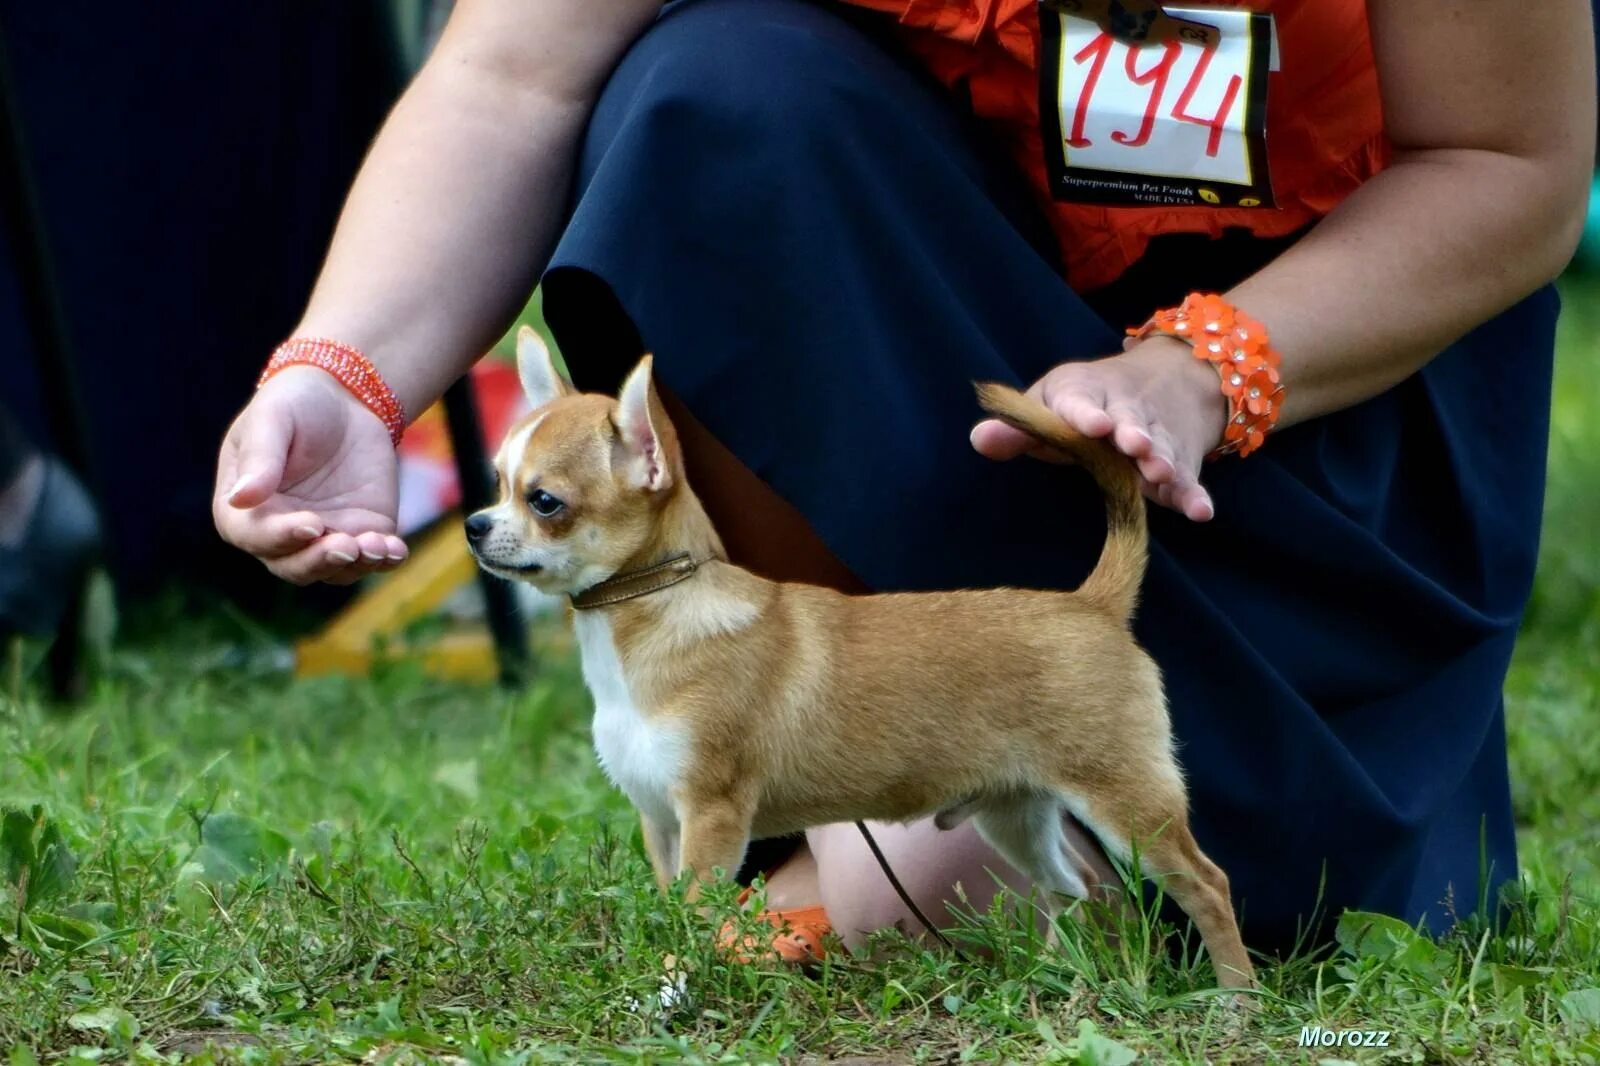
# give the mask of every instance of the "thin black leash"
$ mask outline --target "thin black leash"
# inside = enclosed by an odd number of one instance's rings
[[[855,824],[884,874],[901,901],[933,937],[963,962],[968,961],[964,953],[926,917],[897,877],[880,847],[864,822],[857,820]]]

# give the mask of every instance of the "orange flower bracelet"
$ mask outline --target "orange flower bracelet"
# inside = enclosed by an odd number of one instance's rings
[[[1212,459],[1233,453],[1246,457],[1261,446],[1279,418],[1285,391],[1279,376],[1280,355],[1272,346],[1265,326],[1216,294],[1191,293],[1179,307],[1156,312],[1143,326],[1128,330],[1129,335],[1141,339],[1154,335],[1169,336],[1191,344],[1194,357],[1212,364],[1219,375],[1221,390],[1228,403],[1228,415],[1222,443],[1207,457]]]
[[[299,365],[314,366],[328,373],[382,421],[394,445],[398,447],[407,421],[402,403],[365,354],[353,346],[329,339],[304,337],[287,340],[273,352],[257,383],[257,389],[284,368]]]

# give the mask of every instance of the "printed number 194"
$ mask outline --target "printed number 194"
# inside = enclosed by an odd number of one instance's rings
[[[1076,64],[1090,63],[1077,103],[1067,145],[1076,149],[1089,148],[1095,143],[1084,134],[1092,102],[1106,64],[1115,49],[1120,47],[1125,53],[1124,63],[1127,79],[1135,86],[1150,86],[1138,131],[1134,135],[1117,129],[1110,137],[1119,144],[1132,148],[1142,147],[1149,142],[1173,71],[1185,48],[1179,41],[1166,41],[1160,59],[1142,73],[1137,69],[1141,50],[1118,42],[1104,30],[1072,58]],[[1173,119],[1206,127],[1210,130],[1205,153],[1213,159],[1218,156],[1229,116],[1237,103],[1244,78],[1238,74],[1229,75],[1218,110],[1209,118],[1190,114],[1188,110],[1197,91],[1209,72],[1216,52],[1214,48],[1198,48],[1199,57],[1169,116]]]
[[[1201,188],[1223,183],[1254,190],[1264,188],[1263,112],[1270,53],[1270,29],[1247,9],[1167,9],[1201,30],[1133,45],[1116,38],[1091,19],[1063,11],[1050,11],[1054,73],[1056,131],[1067,171],[1078,174],[1088,171],[1157,178]]]

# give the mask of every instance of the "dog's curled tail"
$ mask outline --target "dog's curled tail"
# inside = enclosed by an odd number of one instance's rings
[[[1047,451],[1086,468],[1105,495],[1107,512],[1107,537],[1098,562],[1077,592],[1105,609],[1126,625],[1132,620],[1145,570],[1148,550],[1147,522],[1139,475],[1133,461],[1116,451],[1109,442],[1084,436],[1040,402],[1002,384],[985,382],[976,384],[980,404],[987,413],[1038,439]]]

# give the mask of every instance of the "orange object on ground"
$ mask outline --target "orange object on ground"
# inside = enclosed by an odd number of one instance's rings
[[[905,43],[940,81],[970,97],[973,112],[1000,136],[1032,183],[1054,226],[1070,285],[1084,293],[1110,283],[1141,256],[1154,235],[1183,232],[1220,236],[1227,227],[1243,227],[1264,238],[1288,236],[1324,215],[1385,165],[1388,155],[1377,75],[1363,0],[1254,0],[1231,4],[1194,0],[1168,6],[1229,8],[1269,13],[1275,21],[1280,67],[1268,76],[1266,144],[1276,208],[1114,206],[1055,202],[1050,195],[1040,120],[1040,24],[1037,0],[843,0],[898,18]]]
[[[762,911],[756,918],[772,926],[776,933],[769,939],[752,936],[739,937],[732,922],[725,925],[719,938],[719,946],[737,962],[748,963],[776,958],[786,963],[804,965],[817,963],[827,955],[823,940],[833,928],[824,908],[820,904],[811,907]],[[747,888],[737,898],[742,906],[750,898],[751,890]]]

